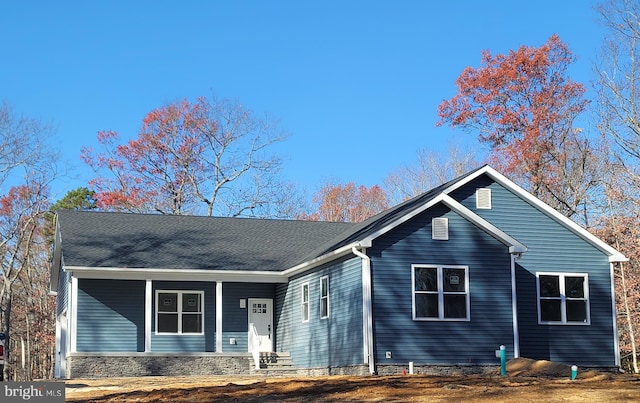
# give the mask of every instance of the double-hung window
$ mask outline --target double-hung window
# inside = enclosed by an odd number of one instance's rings
[[[203,307],[204,291],[192,291],[156,290],[156,334],[203,334]]]
[[[320,319],[324,319],[329,317],[329,276],[324,276],[320,278]]]
[[[309,283],[305,283],[301,285],[301,308],[302,322],[308,322],[310,314],[309,297]]]
[[[470,319],[468,266],[412,265],[412,310],[414,320],[429,320],[462,321]]]
[[[538,315],[539,323],[544,324],[590,324],[590,319],[588,297],[588,274],[566,273],[537,273]]]

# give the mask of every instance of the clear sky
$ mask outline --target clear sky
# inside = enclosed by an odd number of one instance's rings
[[[379,1],[375,0],[269,1],[155,1],[127,0],[91,1],[5,0],[0,7],[0,99],[9,103],[17,113],[53,123],[57,130],[56,144],[72,170],[54,188],[54,198],[61,198],[67,191],[86,184],[93,174],[79,159],[81,146],[95,146],[97,130],[115,130],[126,140],[135,137],[145,114],[156,107],[185,98],[192,100],[201,95],[237,99],[257,113],[280,119],[280,127],[290,135],[277,151],[286,158],[283,176],[312,194],[328,179],[367,185],[382,184],[387,174],[405,164],[415,164],[417,150],[425,148],[445,152],[449,139],[475,145],[475,135],[435,126],[438,103],[455,95],[455,80],[466,66],[479,66],[482,49],[503,54],[522,45],[540,46],[556,32],[578,58],[570,73],[572,79],[589,85],[591,67],[603,37],[591,0],[541,0]]]

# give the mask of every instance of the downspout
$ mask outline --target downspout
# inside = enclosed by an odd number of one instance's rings
[[[369,374],[375,374],[375,364],[373,342],[372,308],[372,298],[371,263],[370,257],[360,251],[355,246],[351,248],[354,254],[362,259],[362,281],[363,303],[363,344],[364,362],[369,364]]]
[[[519,358],[520,354],[519,347],[519,332],[518,321],[517,302],[516,279],[516,260],[521,259],[521,253],[511,253],[511,284],[512,312],[513,334],[513,338],[514,358]]]

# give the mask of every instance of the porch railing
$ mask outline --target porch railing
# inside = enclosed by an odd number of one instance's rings
[[[249,327],[248,342],[251,347],[251,350],[256,370],[260,369],[260,341],[258,333],[256,328],[253,323],[249,323]]]

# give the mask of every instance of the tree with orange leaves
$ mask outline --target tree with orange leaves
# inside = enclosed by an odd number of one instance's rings
[[[491,151],[490,162],[500,170],[528,186],[532,193],[568,216],[586,214],[584,203],[590,189],[598,184],[598,157],[592,152],[597,145],[574,126],[574,122],[587,106],[584,86],[571,80],[567,75],[567,67],[575,61],[572,53],[556,34],[539,48],[524,46],[505,55],[493,55],[488,51],[482,52],[482,64],[480,68],[466,67],[456,81],[458,92],[453,98],[444,101],[438,106],[439,121],[437,125],[447,124],[469,130],[477,131],[481,142],[489,145]]]
[[[317,207],[316,211],[310,214],[304,214],[297,218],[318,221],[347,222],[360,222],[388,208],[389,204],[388,198],[382,188],[376,185],[369,188],[362,186],[357,186],[352,182],[343,185],[328,183],[323,186],[314,196],[312,201]]]
[[[269,152],[269,146],[285,139],[275,123],[265,118],[258,118],[238,102],[200,97],[194,102],[183,100],[153,110],[146,115],[137,137],[121,145],[118,133],[107,131],[98,132],[98,138],[103,150],[97,153],[86,147],[82,149],[82,159],[100,175],[89,183],[94,187],[98,208],[135,212],[157,212],[165,214],[197,214],[233,216],[258,215],[280,196],[283,185],[275,179],[280,169],[280,159]]]

